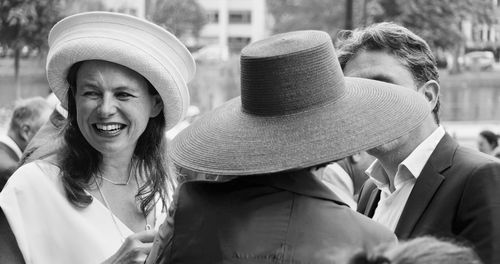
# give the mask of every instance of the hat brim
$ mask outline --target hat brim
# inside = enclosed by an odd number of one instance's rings
[[[346,93],[333,102],[308,111],[286,116],[266,117],[252,115],[242,112],[240,97],[235,98],[203,116],[176,136],[170,145],[169,156],[175,164],[190,170],[212,174],[225,175],[251,175],[278,172],[298,168],[304,168],[332,161],[384,144],[400,137],[418,127],[431,112],[426,100],[419,100],[417,93],[411,89],[372,80],[346,77]]]

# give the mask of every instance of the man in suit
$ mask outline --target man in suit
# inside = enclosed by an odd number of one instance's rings
[[[0,190],[2,190],[8,179],[18,167],[18,163],[22,155],[22,153],[31,139],[37,132],[40,128],[49,118],[51,111],[49,104],[42,97],[35,97],[19,101],[15,106],[8,130],[6,135],[0,137]]]
[[[400,240],[423,235],[431,235],[456,239],[472,245],[485,263],[500,263],[500,185],[500,164],[496,159],[473,150],[462,147],[439,125],[439,78],[435,60],[427,44],[424,40],[405,28],[392,23],[381,23],[339,35],[338,45],[339,51],[339,60],[346,76],[374,79],[396,84],[415,90],[426,98],[433,114],[409,133],[400,138],[367,151],[378,159],[367,170],[369,178],[362,189],[358,205],[358,211],[370,217],[394,231]]]
[[[414,124],[423,122],[430,112],[426,101],[413,91],[385,83],[358,78],[344,78],[329,34],[321,31],[297,31],[277,35],[252,43],[241,51],[241,96],[204,115],[177,135],[171,142],[169,156],[177,166],[193,171],[225,177],[230,180],[221,182],[196,181],[186,182],[178,188],[167,219],[160,228],[146,263],[333,263],[335,253],[364,248],[370,249],[379,244],[393,242],[395,237],[384,227],[348,208],[312,171],[323,165],[397,138],[413,129]]]

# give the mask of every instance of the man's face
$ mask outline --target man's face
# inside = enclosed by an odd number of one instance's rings
[[[385,51],[361,51],[346,64],[344,68],[344,75],[348,77],[355,77],[371,79],[399,85],[411,89],[417,90],[417,86],[410,71],[403,65],[392,55]],[[366,152],[377,157],[380,154],[386,153],[395,149],[408,140],[409,135],[406,135],[395,140],[375,148]]]
[[[371,79],[395,84],[416,90],[417,86],[411,72],[392,55],[385,51],[362,51],[350,60],[344,67],[344,75],[350,77],[355,77]]]

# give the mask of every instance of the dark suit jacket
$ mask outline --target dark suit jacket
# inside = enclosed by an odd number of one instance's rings
[[[448,237],[464,241],[474,248],[485,264],[500,263],[500,160],[477,151],[459,146],[447,133],[439,143],[421,172],[409,197],[396,228],[395,232],[399,239],[406,239],[423,235],[433,235],[439,237]],[[381,194],[371,179],[364,184],[358,203],[358,211],[372,218]]]
[[[333,193],[307,170],[274,175],[254,176],[242,176],[227,182],[187,182],[179,188],[167,219],[160,229],[147,263],[204,263],[332,263],[331,255],[343,250],[370,248],[381,243],[396,241],[392,232],[366,217],[351,210]]]
[[[0,142],[0,191],[2,190],[7,181],[17,168],[19,160],[19,159],[15,152],[8,146],[2,142]]]

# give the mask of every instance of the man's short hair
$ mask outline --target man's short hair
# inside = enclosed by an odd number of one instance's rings
[[[337,52],[338,58],[343,69],[348,62],[361,51],[385,51],[392,55],[404,66],[410,71],[413,76],[414,80],[418,85],[422,85],[431,80],[434,80],[439,83],[439,75],[436,60],[427,42],[408,29],[404,27],[391,22],[384,22],[371,25],[365,28],[360,28],[350,31],[340,31],[337,37]],[[438,101],[433,111],[436,121],[439,123],[438,115],[440,103],[439,97]]]
[[[28,124],[32,126],[41,126],[45,119],[41,121],[41,119],[45,113],[51,110],[50,106],[44,98],[40,97],[31,97],[33,98],[24,99],[17,101],[12,116],[10,124],[10,129],[15,131],[19,131],[23,124]]]

